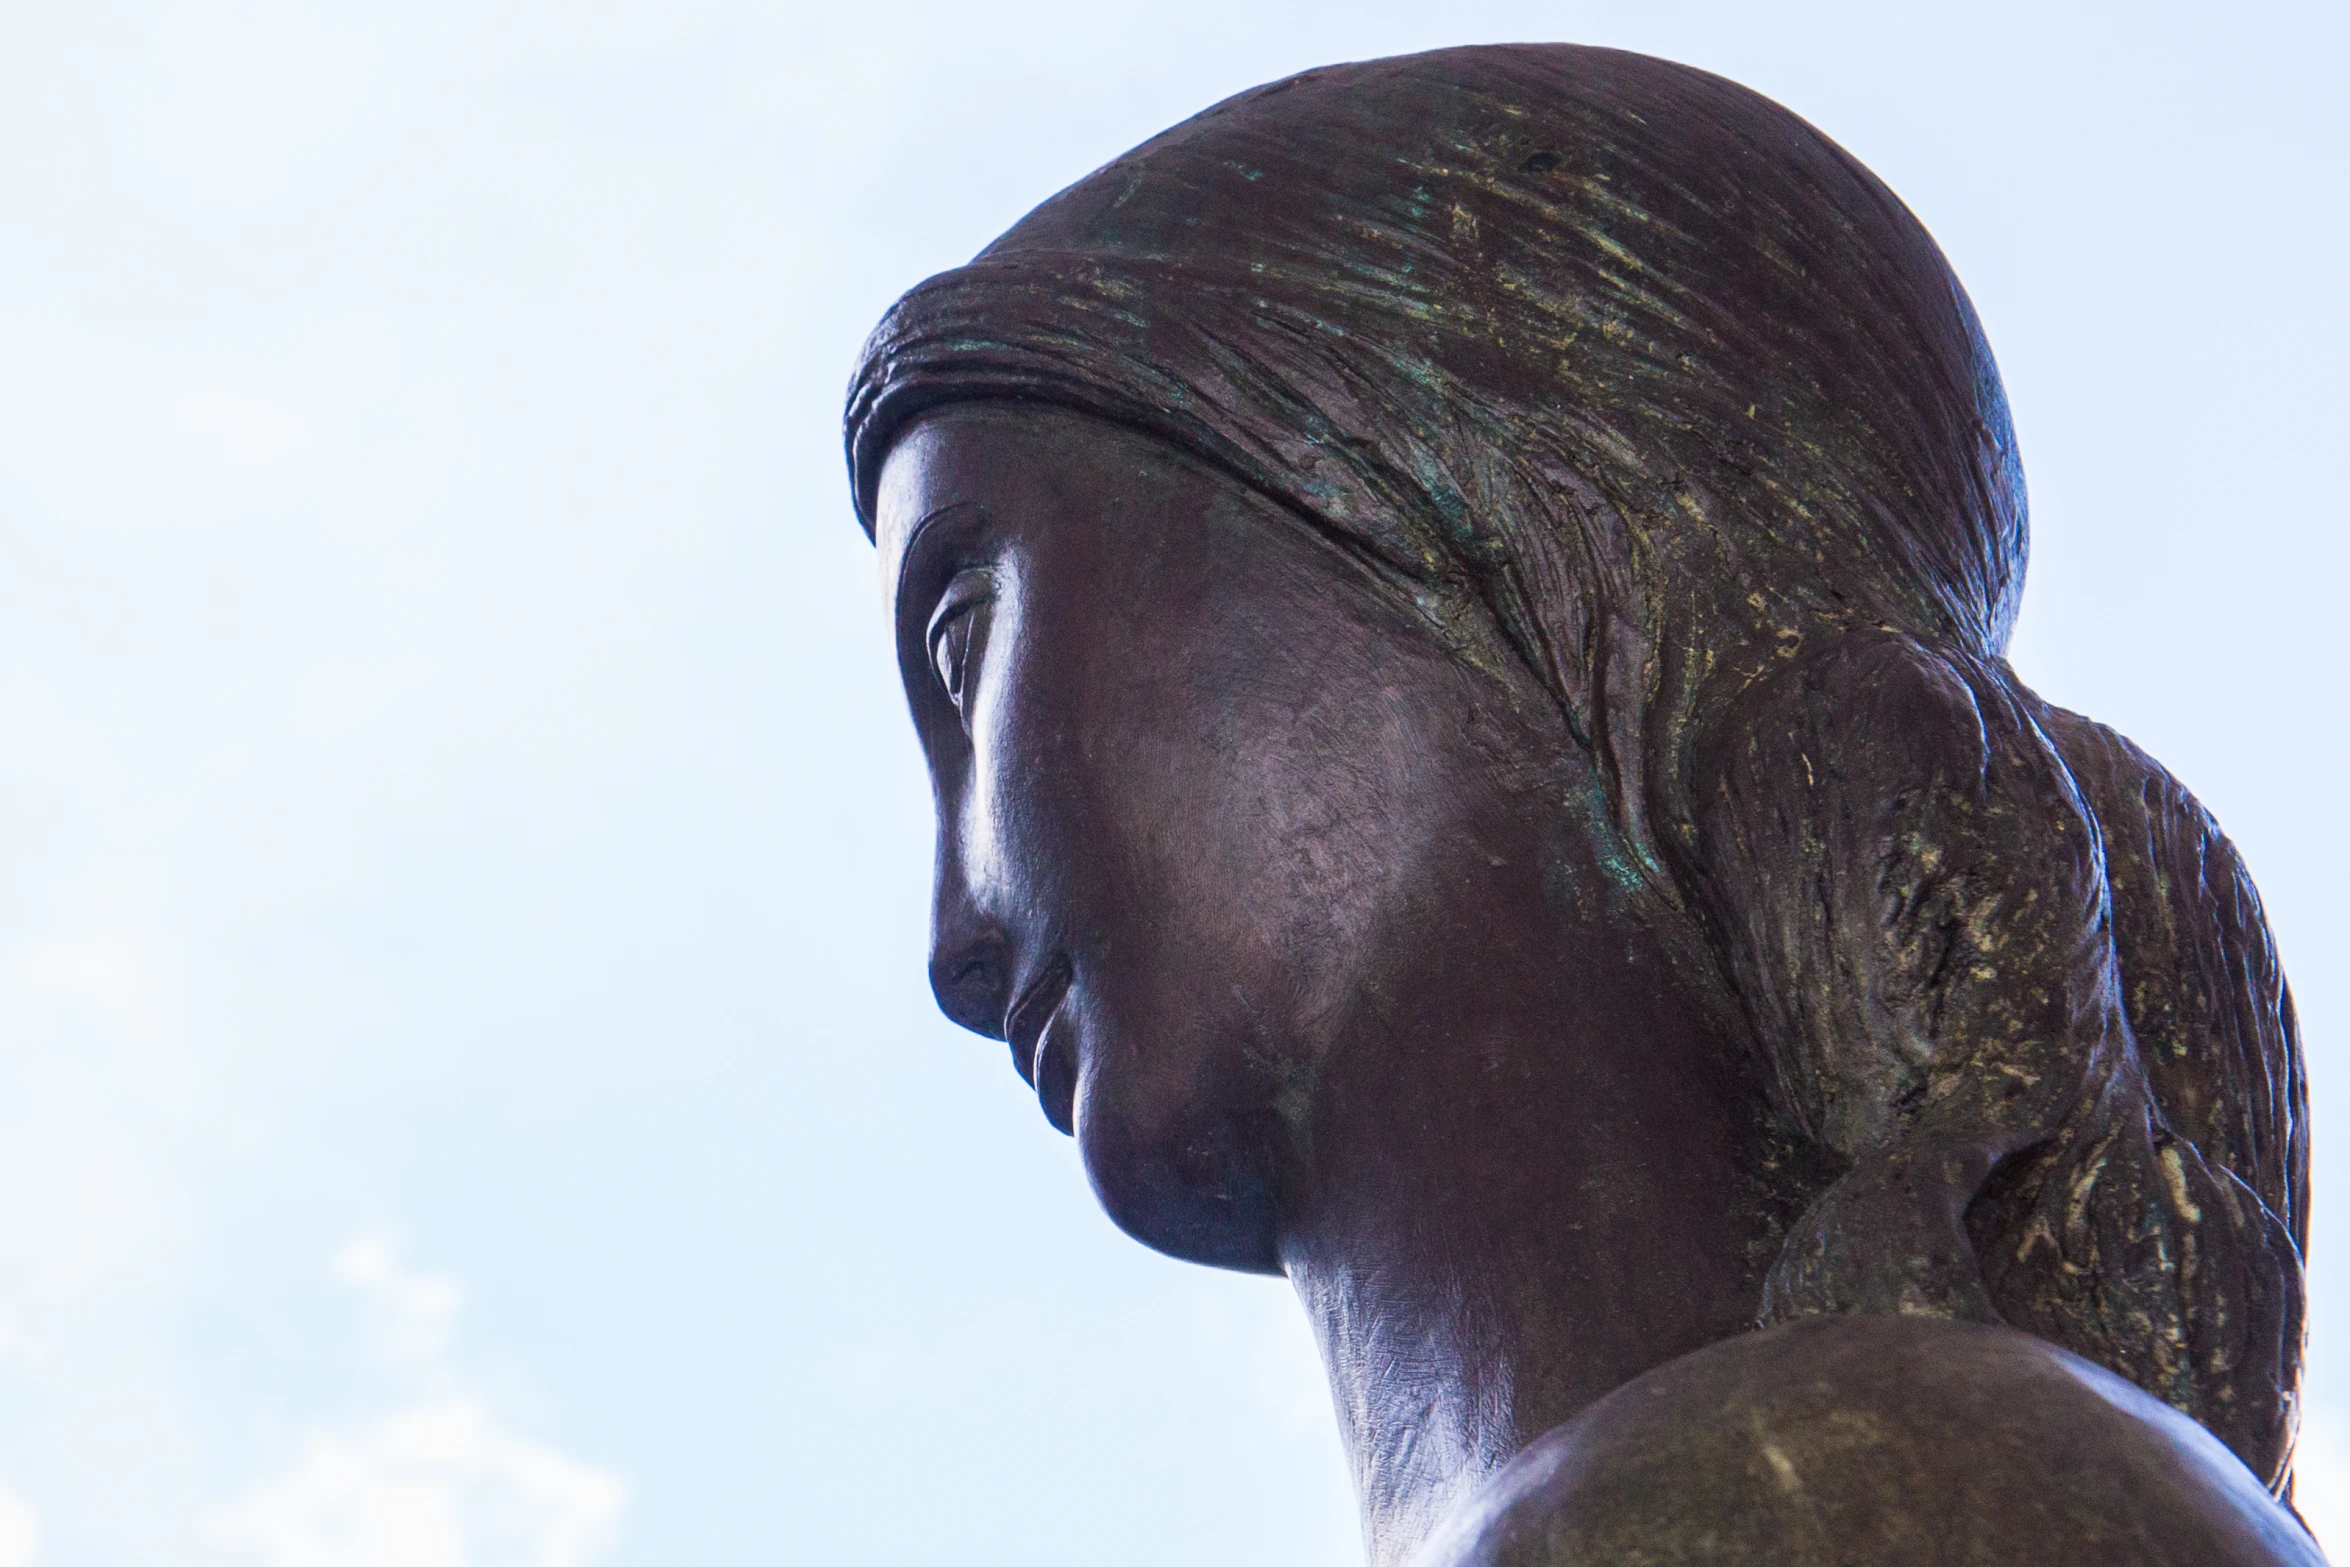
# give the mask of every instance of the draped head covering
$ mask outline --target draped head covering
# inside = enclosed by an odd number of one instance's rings
[[[2002,387],[1971,307],[1930,236],[1884,184],[1803,120],[1726,79],[1639,55],[1561,45],[1465,48],[1308,72],[1231,98],[1113,161],[1039,207],[964,267],[924,282],[892,308],[866,344],[845,421],[857,504],[869,530],[881,459],[906,421],[943,402],[1006,397],[1060,404],[1154,432],[1284,502],[1390,569],[1461,640],[1491,624],[1557,692],[1578,732],[1597,742],[1626,844],[1652,883],[1656,851],[1635,758],[1669,758],[1656,733],[1693,717],[1707,664],[1749,662],[1825,628],[1884,622],[1997,655],[2014,617],[2027,546],[2024,492]]]
[[[2307,1151],[2298,1042],[2256,894],[2218,828],[2175,780],[2111,732],[2038,702],[2003,663],[2028,549],[2024,487],[2001,383],[1973,309],[1931,236],[1879,180],[1798,116],[1718,76],[1619,51],[1548,45],[1458,49],[1312,71],[1238,95],[1152,139],[1042,204],[972,261],[905,294],[870,336],[852,383],[845,428],[856,506],[870,532],[883,459],[925,410],[980,399],[1055,404],[1151,433],[1266,494],[1373,566],[1461,657],[1530,666],[1592,757],[1605,799],[1589,807],[1608,873],[1728,975],[1786,1118],[1843,1170],[1792,1233],[1769,1297],[1794,1309],[1992,1310],[2101,1360],[2211,1423],[2274,1485],[2286,1483],[2298,1362]],[[1981,761],[1908,781],[1852,775],[1826,804],[1809,760],[1755,748],[1721,773],[1762,803],[1722,828],[1692,776],[1742,723],[1820,735],[1815,718],[1736,705],[1783,673],[1862,644],[1899,647],[1888,666],[1964,739],[1919,754]],[[1936,1159],[1976,1184],[1939,1195],[1951,1256],[1982,1254],[1982,1276],[1845,1278],[1887,1263],[1881,1205]],[[1832,833],[1867,834],[1884,876],[1835,869]],[[2015,1007],[2070,996],[2079,1027],[2034,1023]],[[1859,711],[1868,680],[1788,698]],[[1897,871],[1907,928],[1876,928]],[[1852,907],[1820,915],[1831,871]],[[1792,821],[1811,837],[1746,851]],[[1886,801],[1923,813],[1887,828]],[[1883,770],[1905,759],[1878,735]]]

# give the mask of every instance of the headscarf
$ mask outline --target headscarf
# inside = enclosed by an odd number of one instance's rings
[[[1782,1112],[1846,1164],[1874,1153],[1915,1066],[1888,1059],[1880,1082],[1842,1100],[1821,1063],[1866,1041],[1802,1040],[1752,962],[1720,957],[1743,895],[1705,861],[1691,759],[1749,689],[1807,650],[1883,633],[1948,656],[2088,827],[2080,874],[2095,884],[2066,940],[2099,949],[2077,985],[2128,1036],[2114,993],[2189,999],[2139,1020],[2160,1047],[2140,1066],[2097,1065],[2095,1124],[2026,1128],[2002,1147],[2061,1146],[2014,1207],[2046,1206],[2138,1116],[2134,1173],[2102,1187],[2104,1268],[2154,1272],[2089,1300],[2041,1261],[2000,1270],[2018,1320],[2111,1365],[2214,1424],[2275,1485],[2285,1483],[2301,1320],[2297,1253],[2286,1258],[2303,1228],[2306,1140],[2292,1013],[2248,877],[2193,798],[2123,740],[2032,698],[2003,663],[2028,551],[2025,492],[2003,390],[1975,313],[1931,236],[1879,180],[1805,121],[1745,88],[1693,69],[1618,51],[1549,45],[1457,49],[1313,71],[1240,94],[1143,144],[1039,206],[971,262],[909,291],[871,335],[852,383],[845,429],[856,506],[869,532],[882,460],[909,422],[945,403],[1002,399],[1063,406],[1154,434],[1272,497],[1375,567],[1460,657],[1530,666],[1593,758],[1604,798],[1592,812],[1610,874],[1719,961],[1775,1071]],[[2110,905],[2122,951],[2106,936],[2107,861],[2093,818],[2107,801],[2136,834],[2112,863],[2133,873],[2193,862],[2228,880],[2216,904],[2145,882]],[[2200,1282],[2117,1256],[2166,1224],[2206,1247]],[[2195,1193],[2250,1198],[2233,1241],[2197,1229]],[[1818,983],[1847,958],[1822,926]]]
[[[1552,687],[1607,767],[1613,811],[1645,879],[1660,874],[1638,757],[1665,759],[1701,697],[1706,661],[1757,660],[1826,626],[1887,623],[1997,656],[2013,621],[2027,548],[2024,491],[2002,387],[1973,311],[1930,236],[1890,191],[1820,132],[1762,97],[1715,76],[1637,55],[1567,45],[1459,49],[1310,72],[1236,96],[1140,146],[1040,206],[973,260],[907,293],[869,338],[846,415],[854,493],[869,530],[881,457],[908,420],[942,402],[1009,397],[1065,405],[1157,433],[1275,497],[1389,568],[1460,642],[1493,625]],[[1817,560],[1843,567],[1825,588]]]

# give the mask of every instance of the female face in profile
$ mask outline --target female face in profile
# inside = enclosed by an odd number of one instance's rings
[[[1626,913],[1569,801],[1594,793],[1590,765],[1533,681],[1463,663],[1381,592],[1365,568],[1262,496],[1147,437],[1062,411],[976,403],[927,418],[893,447],[880,485],[877,534],[902,673],[933,780],[940,828],[931,979],[944,1010],[973,1031],[1004,1039],[1049,1122],[1076,1136],[1090,1181],[1113,1220],[1137,1239],[1186,1260],[1291,1276],[1350,1358],[1397,1337],[1435,1351],[1422,1376],[1361,1389],[1377,1402],[1426,1407],[1438,1382],[1507,1417],[1507,1438],[1463,1416],[1426,1422],[1419,1462],[1471,1469],[1666,1355],[1723,1338],[1751,1319],[1766,1256],[1754,1106],[1659,948]],[[1574,1346],[1541,1381],[1510,1362],[1510,1344]]]
[[[1281,1273],[1334,1221],[1387,1227],[1404,1206],[1454,1229],[1486,1207],[1550,1199],[1554,1173],[1482,1168],[1463,1138],[1503,1147],[1514,1125],[1552,1146],[1578,1192],[1571,1223],[1656,1252],[1658,1208],[1706,1216],[1706,1243],[1666,1275],[1718,1334],[1751,1314],[1755,1260],[1716,1196],[1750,1150],[1722,1052],[1698,1024],[1659,950],[1626,915],[1568,801],[1594,793],[1591,766],[1533,680],[1463,663],[1381,592],[1366,569],[1269,499],[1147,437],[1060,410],[974,403],[929,418],[897,442],[881,479],[878,534],[903,675],[934,783],[940,828],[931,979],[944,1010],[968,1028],[1003,1039],[1052,1124],[1076,1135],[1090,1179],[1112,1217],[1135,1238],[1190,1261]]]
[[[1818,131],[1731,83],[1640,57],[1548,46],[1446,52],[1308,74],[1219,105],[1050,200],[976,260],[909,293],[873,337],[851,393],[849,450],[939,814],[931,983],[947,1015],[1009,1049],[1118,1226],[1172,1256],[1290,1278],[1320,1339],[1376,1563],[1823,1562],[1945,1559],[2248,1563],[2315,1559],[2285,1511],[2299,1358],[2307,1132],[2293,1015],[2249,878],[2209,815],[2144,752],[2024,688],[2001,654],[2022,586],[2024,495],[1996,370],[1967,300],[1916,219]]]

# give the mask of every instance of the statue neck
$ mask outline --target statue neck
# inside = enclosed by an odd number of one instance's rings
[[[1767,1206],[1754,1182],[1753,1093],[1738,1082],[1740,1057],[1681,1004],[1657,953],[1636,951],[1598,962],[1591,946],[1557,946],[1555,927],[1519,955],[1497,934],[1479,983],[1399,984],[1388,994],[1420,998],[1347,1034],[1325,1075],[1284,1240],[1284,1263],[1316,1333],[1352,1463],[1373,1567],[1398,1567],[1450,1506],[1536,1438],[1643,1371],[1744,1329],[1755,1320],[1769,1248]],[[1562,974],[1561,950],[1586,958]]]

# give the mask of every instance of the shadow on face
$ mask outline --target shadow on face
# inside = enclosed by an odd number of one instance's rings
[[[1434,1191],[1463,1137],[1491,1138],[1537,1112],[1552,1146],[1566,1133],[1549,1082],[1566,1063],[1572,1099],[1620,1122],[1656,1114],[1637,1022],[1671,984],[1604,877],[1569,801],[1590,797],[1588,764],[1535,682],[1470,667],[1443,646],[1396,588],[1281,506],[1153,439],[1073,413],[1017,404],[971,404],[934,414],[900,439],[883,470],[877,530],[907,692],[935,788],[938,840],[931,978],[942,1009],[965,1028],[1004,1040],[1053,1124],[1076,1135],[1093,1188],[1120,1227],[1163,1252],[1226,1267],[1278,1272],[1289,1231],[1317,1206]],[[1561,1050],[1561,1027],[1590,1036],[1583,1048]]]

